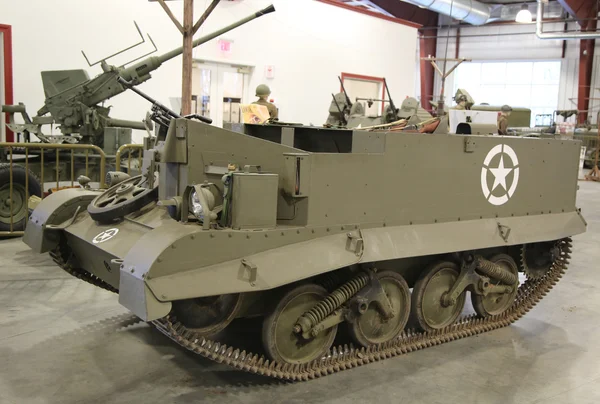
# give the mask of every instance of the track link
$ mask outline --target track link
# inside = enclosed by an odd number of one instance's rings
[[[65,243],[61,242],[55,249],[50,251],[49,254],[56,264],[69,274],[79,279],[98,287],[114,293],[118,293],[118,290],[111,285],[105,282],[98,277],[80,268],[75,268],[70,264],[69,260],[71,253],[69,248]]]
[[[538,279],[527,279],[519,288],[514,304],[502,314],[483,318],[473,315],[463,317],[453,324],[435,332],[420,332],[413,330],[404,331],[399,337],[388,342],[359,349],[350,344],[333,347],[325,357],[303,365],[291,365],[268,360],[264,355],[247,352],[198,335],[184,326],[172,315],[152,322],[158,330],[183,347],[208,359],[231,366],[236,369],[252,373],[289,381],[306,381],[389,358],[508,326],[522,317],[534,307],[553,287],[561,278],[567,269],[571,252],[571,239],[567,238],[559,241],[560,255],[546,274]],[[76,270],[74,276],[93,284],[112,291],[117,291],[109,285],[110,289],[96,283],[107,284],[83,270]]]

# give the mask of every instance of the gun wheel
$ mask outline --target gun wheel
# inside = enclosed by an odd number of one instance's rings
[[[380,344],[391,340],[395,338],[401,333],[409,319],[411,298],[410,290],[406,282],[402,276],[395,272],[391,271],[385,271],[377,274],[377,277],[394,311],[394,316],[386,320],[377,306],[377,302],[371,301],[365,312],[357,317],[353,322],[349,323],[349,332],[353,339],[359,344],[366,347],[372,344]]]
[[[322,287],[314,284],[305,284],[294,288],[285,293],[271,313],[264,318],[262,336],[265,351],[271,359],[282,363],[301,364],[323,357],[332,345],[337,332],[337,325],[321,332],[316,336],[306,340],[302,335],[293,331],[299,317],[311,309],[328,295],[326,290]]]
[[[513,285],[513,291],[509,293],[490,293],[485,296],[472,293],[471,296],[472,303],[475,311],[479,316],[484,317],[500,314],[510,308],[514,301],[518,290],[518,280],[517,284]],[[518,277],[518,268],[516,263],[510,255],[502,254],[498,254],[490,259],[491,262],[501,266]],[[491,279],[490,283],[497,285],[501,284],[501,282]]]
[[[97,197],[91,202],[87,209],[92,219],[102,222],[109,222],[139,210],[148,204],[156,200],[158,196],[158,181],[155,181],[154,188],[148,188],[146,182],[145,176],[141,175],[128,179],[113,186]]]
[[[435,264],[426,270],[415,284],[412,295],[412,299],[411,312],[419,327],[425,331],[434,331],[445,327],[455,322],[462,311],[466,300],[465,292],[461,293],[454,305],[445,306],[442,302],[443,297],[445,293],[449,292],[452,287],[457,280],[459,275],[459,271],[457,265],[451,262],[443,261]]]

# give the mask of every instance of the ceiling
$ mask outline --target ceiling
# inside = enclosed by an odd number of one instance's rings
[[[426,26],[433,26],[437,25],[437,13],[408,3],[400,0],[333,0],[339,3],[343,3],[346,6],[350,6],[362,11],[372,12],[409,21]],[[561,6],[575,18],[579,20],[592,17],[593,11],[600,0],[558,0]],[[526,3],[531,4],[535,4],[536,0],[477,0],[490,5],[513,5]]]

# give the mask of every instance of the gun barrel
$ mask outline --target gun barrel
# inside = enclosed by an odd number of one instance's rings
[[[143,122],[125,120],[113,118],[107,118],[106,125],[108,127],[120,127],[133,129],[140,130],[146,130],[146,128]]]
[[[149,73],[159,68],[161,64],[182,54],[183,52],[183,47],[179,47],[168,52],[160,56],[151,57],[123,70],[120,75],[126,80],[136,79],[137,84],[149,78]],[[193,41],[191,46],[196,47],[251,21],[264,15],[275,11],[274,5],[269,6],[219,30],[206,35]]]
[[[228,26],[197,39],[192,42],[192,46],[196,47],[213,39],[223,34],[249,22],[264,15],[275,11],[274,5],[270,5],[264,9],[254,13],[247,17]],[[160,61],[163,62],[167,61],[183,53],[183,47],[179,47],[159,57]]]

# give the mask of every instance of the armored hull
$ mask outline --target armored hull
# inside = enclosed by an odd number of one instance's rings
[[[145,175],[118,184],[104,192],[79,189],[61,191],[43,200],[32,214],[24,240],[36,253],[50,252],[57,263],[73,275],[119,294],[119,302],[145,321],[150,321],[183,346],[205,356],[242,369],[291,380],[303,380],[507,325],[524,315],[558,280],[568,265],[571,236],[584,232],[586,224],[575,204],[580,142],[563,140],[488,136],[432,135],[285,127],[280,135],[256,130],[249,136],[185,119],[173,120],[165,138],[157,140],[155,148],[146,153],[152,161]],[[264,352],[248,353],[214,338],[239,317],[261,324]],[[339,348],[332,346],[339,327],[348,327],[348,336]],[[470,295],[476,315],[461,317],[466,297]],[[415,330],[406,328],[410,318]]]

